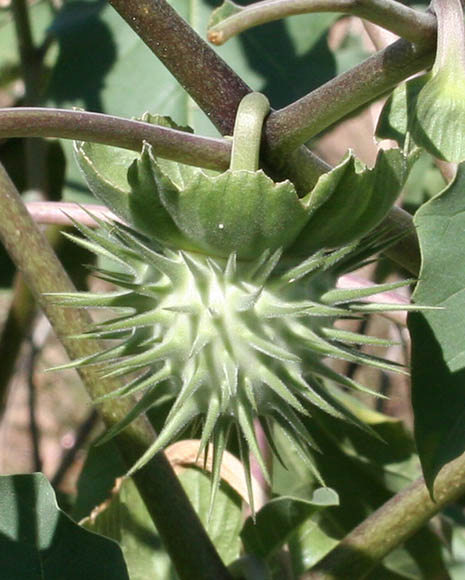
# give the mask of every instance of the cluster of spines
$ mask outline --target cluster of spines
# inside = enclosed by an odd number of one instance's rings
[[[117,344],[84,359],[77,360],[59,368],[68,368],[91,364],[101,365],[104,376],[124,376],[140,370],[141,374],[104,398],[126,396],[145,390],[129,415],[106,433],[102,442],[117,434],[135,418],[156,403],[163,384],[178,391],[160,435],[131,471],[140,467],[181,432],[190,423],[201,415],[203,423],[199,455],[213,442],[213,466],[212,503],[218,480],[221,461],[231,427],[235,424],[250,495],[252,500],[248,451],[253,452],[267,480],[268,470],[255,434],[254,421],[259,419],[271,447],[279,458],[279,453],[273,442],[272,429],[278,426],[288,437],[312,470],[316,472],[307,449],[315,447],[298,414],[308,415],[312,404],[339,418],[358,421],[324,389],[321,379],[328,379],[344,386],[367,391],[363,386],[333,370],[323,359],[333,357],[390,370],[400,370],[399,366],[353,349],[352,344],[385,346],[393,343],[328,326],[327,321],[380,310],[409,309],[404,305],[384,305],[361,302],[365,297],[399,287],[410,282],[379,285],[368,289],[331,289],[314,300],[300,298],[294,288],[303,284],[308,288],[312,277],[330,269],[355,251],[355,245],[329,253],[321,251],[295,266],[278,273],[282,253],[263,254],[253,262],[239,263],[234,253],[226,261],[161,247],[122,225],[103,221],[94,216],[98,230],[75,224],[84,237],[68,236],[97,255],[110,259],[126,272],[96,269],[96,275],[118,286],[122,290],[105,294],[85,293],[51,295],[54,301],[67,307],[109,308],[122,312],[121,316],[95,325],[81,337],[118,340]],[[244,342],[235,347],[234,324],[240,325],[235,339]],[[241,351],[252,353],[249,360]],[[215,360],[222,351],[222,361]]]

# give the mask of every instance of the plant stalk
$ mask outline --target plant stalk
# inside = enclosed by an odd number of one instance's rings
[[[77,340],[68,337],[83,333],[91,321],[87,312],[80,309],[65,309],[53,304],[43,294],[47,292],[75,292],[74,287],[46,239],[32,219],[4,168],[0,164],[0,238],[11,257],[23,274],[32,292],[50,321],[58,337],[62,342],[70,358],[74,359],[93,354],[100,349],[95,340]],[[232,580],[199,520],[164,454],[159,453],[133,476],[138,489],[161,536],[181,579],[190,580],[194,571],[199,571],[198,578]],[[146,417],[139,417],[115,438],[129,470],[154,440],[155,434]],[[99,397],[121,386],[121,382],[114,378],[102,379],[95,368],[91,366],[79,371],[83,381],[92,399]],[[135,402],[127,399],[117,399],[101,404],[100,411],[105,424],[110,427],[127,415]]]
[[[0,137],[54,137],[95,142],[137,151],[141,151],[144,140],[152,145],[157,155],[184,163],[197,165],[213,169],[223,170],[228,167],[232,144],[226,140],[203,137],[184,132],[147,123],[98,113],[47,108],[33,108],[6,108],[0,110]]]
[[[21,66],[25,92],[23,102],[26,106],[37,106],[40,101],[40,89],[43,70],[42,53],[35,47],[32,31],[28,4],[26,0],[12,0],[11,5]],[[46,181],[45,160],[47,144],[41,141],[26,139],[25,148],[27,188],[43,192],[46,188]]]
[[[292,151],[350,113],[379,97],[413,74],[431,65],[435,54],[434,49],[435,40],[420,46],[401,39],[370,57],[360,64],[324,84],[292,104],[271,114],[266,123],[266,142],[269,154],[274,158],[286,157]]]
[[[178,80],[207,115],[223,135],[232,135],[237,109],[240,101],[251,89],[198,35],[176,12],[165,0],[108,0],[111,4]]]
[[[464,494],[465,490],[465,453],[443,468],[435,480],[433,501],[422,477],[418,479],[405,489],[397,494],[371,515],[352,531],[330,552],[308,572],[301,576],[300,580],[345,580],[349,578],[355,580],[363,578],[380,563],[383,558],[417,531],[444,507]]]
[[[263,0],[242,8],[238,6],[239,11],[210,28],[208,32],[208,39],[214,44],[219,45],[224,43],[232,37],[253,27],[294,15],[319,12],[338,12],[358,16],[381,26],[386,29],[411,42],[418,43],[423,43],[435,34],[436,26],[436,20],[431,13],[418,11],[391,0]]]

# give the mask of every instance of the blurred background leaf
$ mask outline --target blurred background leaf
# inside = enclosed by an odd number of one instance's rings
[[[52,487],[42,473],[29,475],[0,476],[0,556],[2,580],[50,580],[61,578],[76,580],[83,578],[98,578],[104,580],[129,580],[120,547],[114,542],[85,530],[76,524],[58,508]]]

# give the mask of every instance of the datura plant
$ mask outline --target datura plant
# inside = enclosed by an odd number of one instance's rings
[[[350,154],[337,168],[322,177],[312,191],[300,199],[290,181],[275,183],[258,165],[262,123],[270,107],[264,96],[255,92],[243,98],[236,118],[230,169],[220,174],[158,158],[147,143],[139,157],[101,145],[76,142],[76,157],[91,189],[122,221],[106,222],[95,216],[98,231],[76,223],[83,237],[70,236],[74,241],[116,264],[117,269],[96,268],[96,274],[120,289],[106,294],[84,293],[54,295],[51,299],[69,307],[107,308],[117,312],[117,316],[95,324],[84,336],[108,340],[108,349],[66,366],[99,364],[104,375],[128,376],[128,383],[107,398],[142,393],[131,413],[103,436],[106,441],[161,399],[171,397],[172,405],[158,438],[134,467],[133,472],[190,426],[201,431],[200,453],[213,441],[213,499],[219,478],[222,455],[231,435],[237,439],[252,501],[249,453],[254,455],[266,479],[270,477],[255,431],[259,423],[272,449],[279,456],[273,434],[280,429],[318,477],[310,455],[315,446],[301,419],[316,407],[336,417],[357,423],[357,419],[338,399],[333,385],[365,391],[369,389],[336,371],[327,360],[335,358],[389,370],[402,370],[398,365],[360,352],[354,345],[368,344],[383,345],[387,342],[337,328],[333,322],[370,312],[407,307],[364,302],[364,298],[408,283],[383,284],[366,289],[335,289],[336,276],[380,249],[382,242],[378,236],[365,237],[386,215],[406,178],[408,161],[398,149],[380,153],[374,169],[365,168]],[[146,116],[145,121],[169,124],[169,120]]]

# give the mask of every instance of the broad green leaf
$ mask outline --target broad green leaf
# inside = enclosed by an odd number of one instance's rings
[[[241,499],[225,484],[221,484],[216,497],[211,517],[207,520],[210,501],[210,477],[202,471],[198,469],[189,468],[179,474],[180,480],[194,508],[199,516],[223,561],[228,565],[240,555],[241,545],[239,534],[242,524],[242,518]]]
[[[409,327],[412,338],[412,401],[415,418],[415,438],[427,484],[431,489],[435,477],[442,466],[465,451],[465,317],[465,259],[463,250],[465,243],[465,165],[460,165],[455,179],[443,192],[419,209],[415,217],[422,254],[422,265],[418,284],[413,297],[417,303],[444,307],[440,310],[409,315]]]
[[[111,501],[95,518],[86,521],[85,527],[114,539],[120,544],[127,564],[131,580],[145,580],[152,577],[162,580],[176,580],[177,576],[169,558],[162,545],[159,535],[143,502],[132,480],[125,477],[119,490],[113,494]],[[207,519],[210,497],[210,478],[199,469],[187,468],[179,475],[180,481],[221,557],[227,565],[238,558],[240,551],[240,541],[239,534],[242,520],[240,500],[230,488],[222,485],[218,491],[213,512],[209,520]]]
[[[322,509],[338,505],[339,501],[337,493],[331,488],[317,488],[311,500],[306,500],[283,496],[271,500],[257,513],[255,523],[250,516],[244,525],[241,535],[246,551],[262,558],[268,558],[285,543],[287,539],[295,530],[299,526],[318,511]]]
[[[314,516],[307,519],[290,534],[287,540],[294,575],[298,577],[309,569],[339,543],[338,534],[332,535],[327,522],[321,514],[317,513]]]
[[[102,580],[129,580],[121,549],[114,542],[83,529],[76,524],[58,508],[52,487],[42,474],[0,476],[0,548],[1,580],[55,580],[62,578],[68,580],[80,580],[84,578],[98,578]]]
[[[133,481],[126,478],[119,489],[113,493],[111,500],[96,516],[84,521],[83,526],[87,529],[117,541],[122,550],[131,580],[145,580],[151,577],[162,580],[177,580],[178,578],[173,565],[161,542],[159,535]]]

